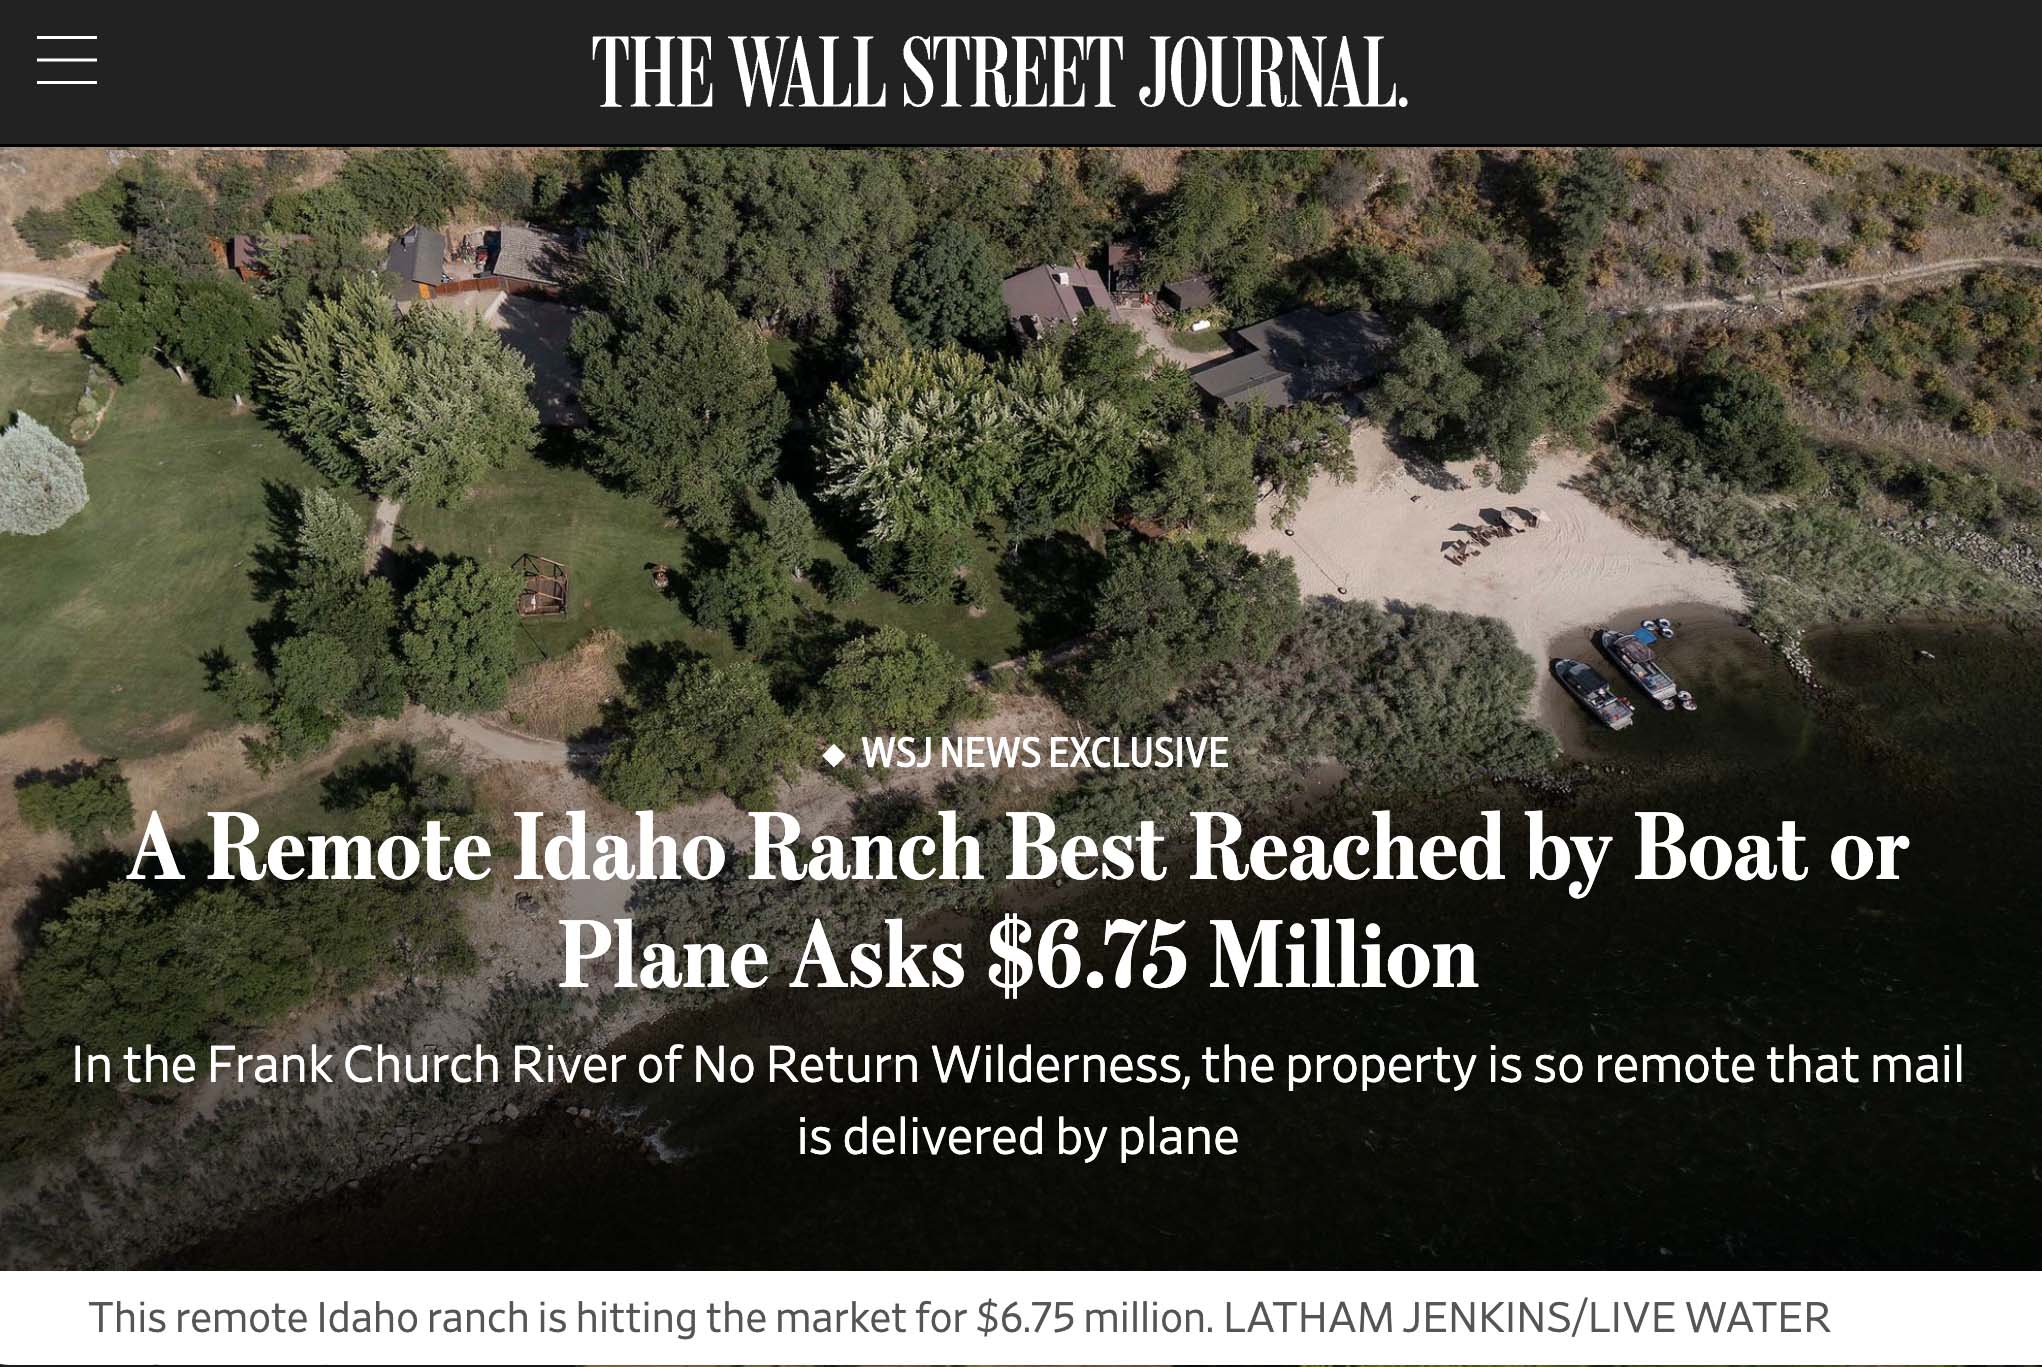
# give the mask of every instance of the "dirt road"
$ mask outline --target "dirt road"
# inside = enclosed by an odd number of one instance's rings
[[[0,298],[19,293],[58,293],[80,299],[90,299],[89,290],[76,282],[55,277],[32,274],[9,272],[0,272]]]
[[[1666,314],[1707,311],[1749,305],[1784,297],[1795,297],[1830,290],[1902,282],[1997,265],[2006,265],[2042,269],[2042,257],[1996,255],[1959,258],[1921,264],[1888,271],[1792,285],[1726,297],[1679,301],[1650,305],[1631,311],[1647,314]]]

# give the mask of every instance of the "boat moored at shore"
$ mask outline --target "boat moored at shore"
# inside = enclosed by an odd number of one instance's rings
[[[1632,631],[1620,631],[1604,628],[1594,634],[1597,645],[1616,667],[1646,693],[1652,701],[1671,707],[1680,690],[1673,679],[1657,661],[1652,647],[1661,639],[1657,628],[1642,626]]]
[[[1560,684],[1597,720],[1612,730],[1626,729],[1632,724],[1634,711],[1630,701],[1616,693],[1591,666],[1572,659],[1556,659],[1551,662],[1552,672]]]

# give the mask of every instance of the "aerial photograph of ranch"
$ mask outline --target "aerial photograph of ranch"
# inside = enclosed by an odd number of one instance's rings
[[[1725,834],[1796,816],[1822,830],[1911,830],[1939,872],[1890,892],[1665,885],[1648,915],[1599,914],[1593,991],[1561,1000],[1586,924],[1464,887],[1399,889],[1398,921],[1508,941],[1507,983],[1486,993],[1367,1006],[1432,1043],[1570,1026],[1700,1042],[1733,1020],[1783,1038],[1887,991],[1925,1038],[1981,1037],[2002,943],[2034,895],[2019,869],[2042,762],[2042,152],[2032,148],[0,148],[0,1261],[13,1266],[758,1263],[778,1218],[801,1220],[810,1265],[1249,1264],[1331,1256],[1492,1265],[2004,1262],[2030,1239],[2013,1210],[1950,1223],[1938,1204],[1959,1163],[1867,1205],[1850,1173],[1884,1184],[1954,1120],[2010,1134],[2004,1092],[1964,1112],[1815,1099],[1781,1115],[1773,1143],[1822,1147],[1848,1180],[1793,1192],[1732,1121],[1700,1107],[1570,1112],[1560,1097],[1438,1122],[1423,1142],[1329,1098],[1286,1110],[1288,1159],[1207,1174],[1226,1198],[1160,1255],[1153,1220],[1018,1225],[996,1255],[962,1227],[1034,1197],[993,1190],[915,1204],[911,1170],[777,1165],[791,1118],[855,1104],[792,1089],[735,1107],[625,1087],[80,1088],[75,1053],[333,1038],[543,1040],[566,1047],[797,1030],[880,1043],[985,1027],[1050,1040],[1197,1032],[1213,1001],[1006,1003],[979,987],[945,1003],[559,990],[561,917],[622,917],[683,935],[795,942],[810,919],[985,918],[1008,896],[1055,897],[1081,919],[1172,896],[1170,916],[1219,915],[1242,888],[761,887],[740,877],[672,882],[129,880],[151,811],[182,850],[205,847],[212,810],[246,811],[268,832],[512,831],[517,811],[586,811],[592,829],[747,836],[749,809],[788,811],[809,831],[908,833],[1032,806],[1079,832],[1221,808],[1286,829],[1335,828],[1382,807],[1436,830],[1542,805],[1566,829],[1611,830],[1648,807]],[[1001,772],[868,764],[866,738],[941,735],[1227,736],[1228,768]],[[1595,1182],[1584,1212],[1524,1201],[1479,1232],[1441,1222],[1446,1197],[1381,1208],[1298,1198],[1314,1149],[1359,1146],[1413,1191],[1537,1159]],[[1146,1210],[1186,1179],[1161,1167],[1103,1191],[1046,1173],[1048,1192]],[[1240,1027],[1332,1037],[1355,1006],[1283,1001]],[[1655,1142],[1676,1135],[1721,1157],[1661,1200]],[[1724,1002],[1710,976],[1787,973],[1793,990]],[[673,1197],[687,1231],[585,1218]]]

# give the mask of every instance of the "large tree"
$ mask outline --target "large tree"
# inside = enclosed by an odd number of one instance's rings
[[[1279,528],[1287,525],[1308,496],[1315,476],[1324,475],[1338,483],[1351,483],[1356,475],[1348,424],[1343,410],[1331,403],[1307,402],[1271,410],[1258,405],[1247,409],[1238,419],[1253,446],[1255,474],[1277,501],[1270,521]]]
[[[1503,491],[1519,489],[1532,468],[1531,443],[1549,431],[1580,437],[1603,404],[1604,393],[1598,367],[1604,329],[1588,312],[1580,290],[1526,283],[1503,275],[1483,248],[1466,242],[1449,244],[1417,263],[1382,253],[1364,253],[1360,273],[1376,304],[1403,324],[1382,380],[1367,398],[1370,413],[1394,432],[1429,446],[1442,460],[1485,459],[1496,461]]]
[[[1816,461],[1778,386],[1760,372],[1735,362],[1711,361],[1688,387],[1691,426],[1703,445],[1708,463],[1730,479],[1752,488],[1769,491],[1796,487],[1809,481],[1816,471]]]
[[[509,569],[485,566],[467,557],[438,563],[405,597],[399,646],[411,697],[432,711],[443,713],[485,711],[502,705],[515,661],[519,580]]]
[[[1013,405],[1019,461],[1008,505],[1016,535],[1046,534],[1061,527],[1087,533],[1107,523],[1122,504],[1133,483],[1149,434],[1135,418],[1109,401],[1091,399],[1074,387],[1063,387],[1045,394],[1019,396]]]
[[[775,379],[764,335],[740,319],[728,300],[695,284],[682,283],[653,295],[628,297],[614,316],[591,309],[577,322],[570,345],[582,368],[581,402],[592,424],[582,437],[588,466],[671,509],[690,529],[714,536],[727,532],[744,500],[772,474],[788,418],[788,405]]]
[[[618,805],[638,809],[664,809],[720,791],[742,804],[766,805],[776,782],[799,771],[804,748],[799,732],[772,696],[766,671],[754,661],[740,661],[722,669],[692,660],[667,675],[662,689],[625,717],[618,738],[603,759],[599,784],[605,796]]]
[[[538,415],[528,396],[532,375],[529,364],[486,327],[430,305],[417,305],[400,316],[369,279],[351,279],[333,299],[314,300],[268,349],[262,369],[268,413],[330,478],[401,499],[423,498],[444,504],[458,500],[487,470],[500,467],[536,444]]]
[[[1085,716],[1102,725],[1127,724],[1151,715],[1182,685],[1224,664],[1263,664],[1300,616],[1300,596],[1292,562],[1279,556],[1254,554],[1231,542],[1203,548],[1173,539],[1117,549],[1100,590],[1095,625],[1100,639],[1080,680],[1076,701]]]
[[[280,310],[241,281],[214,271],[210,262],[194,273],[136,252],[119,256],[101,280],[102,301],[91,313],[87,345],[119,380],[133,381],[152,354],[190,375],[201,391],[214,397],[249,394],[253,387],[258,356],[279,330]]]
[[[952,345],[935,351],[907,350],[866,363],[850,387],[833,387],[828,400],[823,445],[831,493],[854,503],[863,512],[875,541],[902,541],[927,532],[964,532],[1000,508],[1012,489],[1018,454],[1013,404],[996,371],[983,357]]]
[[[1030,347],[1030,356],[1052,358],[1060,379],[1095,400],[1108,402],[1148,424],[1172,430],[1199,417],[1199,393],[1187,370],[1158,357],[1135,328],[1115,321],[1103,310],[1087,310],[1072,326],[1056,329]]]
[[[845,643],[815,689],[812,715],[818,730],[839,740],[872,733],[932,733],[942,731],[968,711],[972,697],[961,662],[928,637],[889,625]]]
[[[1193,423],[1180,428],[1148,457],[1146,471],[1130,502],[1134,514],[1171,530],[1193,530],[1212,536],[1228,536],[1254,525],[1257,503],[1254,442],[1242,423],[1224,421],[1213,425]]]
[[[708,629],[728,631],[739,643],[752,644],[766,631],[792,615],[795,604],[786,568],[770,543],[758,533],[741,533],[726,547],[723,563],[697,572],[687,588],[690,610],[698,624]]]
[[[723,294],[746,319],[798,336],[830,332],[846,297],[877,298],[887,294],[918,225],[895,158],[889,153],[799,148],[688,148],[656,151],[639,160],[631,174],[605,177],[597,231],[589,251],[590,276],[606,310],[616,315],[688,283]]]
[[[968,225],[944,221],[924,236],[900,271],[894,290],[894,303],[916,340],[931,347],[954,341],[983,346],[999,341],[1007,319],[1000,292],[1000,274],[983,235]]]
[[[1608,148],[1590,147],[1577,150],[1555,190],[1551,214],[1551,229],[1559,275],[1566,280],[1581,280],[1593,255],[1601,245],[1609,223],[1622,213],[1628,199],[1629,180],[1613,153]]]
[[[267,774],[276,764],[298,760],[317,751],[329,743],[350,714],[361,683],[361,666],[342,639],[320,631],[290,636],[271,651],[266,676],[242,667],[223,676],[219,683],[241,720],[262,724],[264,734],[245,743],[249,764]]]

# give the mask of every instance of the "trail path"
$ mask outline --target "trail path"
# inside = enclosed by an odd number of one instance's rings
[[[363,573],[370,575],[378,573],[385,557],[392,548],[396,526],[403,507],[402,501],[381,495],[375,507],[365,543]]]
[[[431,716],[430,723],[458,742],[475,750],[493,760],[511,763],[543,764],[566,770],[577,760],[599,756],[607,747],[602,744],[572,745],[566,742],[528,735],[474,716]]]
[[[1996,265],[2008,265],[2042,270],[2042,258],[2007,255],[1992,255],[1949,259],[1900,268],[1894,270],[1784,286],[1726,297],[1667,302],[1624,311],[1648,314],[1665,314],[1708,311],[1755,304],[1782,297],[1795,297],[1824,291],[1913,280]]]

